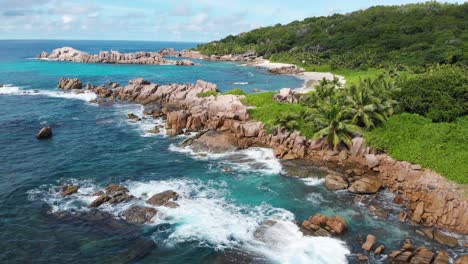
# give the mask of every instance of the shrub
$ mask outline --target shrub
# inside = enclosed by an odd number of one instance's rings
[[[389,154],[395,159],[408,161],[419,164],[425,167],[430,168],[452,180],[464,184],[468,183],[468,150],[465,145],[468,139],[468,116],[462,117],[452,123],[432,123],[430,119],[425,118],[416,114],[403,113],[392,117],[382,126],[363,134],[370,145]]]
[[[240,88],[236,88],[231,90],[230,90],[223,93],[223,94],[228,95],[226,94],[237,95],[247,95],[247,93],[241,89]]]
[[[445,65],[430,68],[427,72],[405,82],[401,85],[400,100],[400,105],[403,111],[422,115],[436,122],[447,122],[455,120],[458,117],[463,116],[468,114],[468,70],[455,66]]]
[[[202,92],[197,94],[197,97],[202,98],[208,97],[211,96],[216,96],[220,93],[216,91],[208,91],[206,92]]]

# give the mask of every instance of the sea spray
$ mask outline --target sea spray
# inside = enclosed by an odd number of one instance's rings
[[[123,183],[137,199],[117,205],[102,204],[99,209],[110,213],[118,219],[124,211],[132,206],[137,205],[151,207],[145,201],[148,197],[166,190],[172,190],[181,195],[177,202],[180,206],[176,208],[154,207],[163,214],[156,217],[151,225],[169,224],[171,231],[169,236],[163,239],[164,246],[173,247],[180,243],[194,242],[203,247],[210,247],[218,250],[235,249],[253,253],[264,256],[274,263],[289,263],[293,264],[310,263],[346,263],[346,256],[350,252],[341,240],[323,237],[307,237],[300,232],[297,225],[293,223],[294,215],[290,212],[284,209],[273,207],[265,203],[255,206],[240,205],[224,198],[229,189],[224,182],[204,182],[198,180],[178,179],[163,181],[128,181]],[[63,211],[85,211],[90,209],[86,206],[96,197],[92,195],[95,191],[104,188],[89,181],[81,181],[73,180],[72,183],[80,186],[78,193],[67,197],[57,194],[54,186],[46,185],[28,192],[30,200],[41,200],[52,206],[52,212]],[[276,223],[270,227],[260,236],[255,233],[267,219]],[[152,235],[157,239],[158,231]]]

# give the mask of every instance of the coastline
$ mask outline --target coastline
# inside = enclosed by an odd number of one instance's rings
[[[340,83],[345,84],[346,82],[344,76],[338,75],[328,72],[311,72],[305,71],[301,73],[289,74],[296,77],[304,81],[303,87],[292,88],[294,92],[299,93],[307,93],[314,90],[314,87],[319,84],[322,79],[333,80],[335,76],[339,79]],[[301,68],[294,64],[283,63],[275,62],[271,62],[270,60],[261,58],[257,58],[255,61],[249,64],[251,66],[261,67],[270,70],[285,67],[294,67]]]

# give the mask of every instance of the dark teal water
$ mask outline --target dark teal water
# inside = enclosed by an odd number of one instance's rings
[[[55,86],[60,76],[79,77],[84,81],[98,84],[116,80],[122,84],[133,78],[141,77],[157,83],[192,82],[201,79],[214,82],[223,90],[239,87],[238,82],[248,82],[244,89],[278,90],[283,87],[298,87],[302,82],[290,76],[268,75],[265,70],[240,66],[236,64],[199,61],[199,67],[81,64],[28,60],[43,50],[49,50],[66,45],[90,52],[108,49],[124,51],[155,50],[166,47],[183,48],[194,47],[193,43],[82,41],[0,41],[0,83],[8,83],[10,87],[0,89],[0,257],[2,263],[228,263],[310,263],[342,263],[355,260],[346,253],[357,251],[368,233],[375,234],[389,249],[400,247],[403,239],[410,237],[420,244],[434,246],[414,235],[414,228],[397,222],[397,208],[387,205],[392,214],[389,221],[379,220],[367,213],[367,209],[352,202],[353,197],[347,192],[327,192],[318,179],[305,181],[283,176],[281,163],[275,159],[271,150],[259,148],[221,155],[198,156],[177,146],[183,137],[170,138],[162,135],[150,136],[144,130],[159,121],[146,120],[144,124],[133,124],[126,121],[126,113],[141,111],[137,105],[120,105],[101,107],[89,103],[90,95],[73,96],[55,91]],[[180,207],[176,209],[158,208],[163,214],[154,224],[141,226],[126,225],[119,218],[120,213],[130,206],[141,202],[101,207],[101,211],[110,213],[113,217],[90,220],[86,206],[93,198],[89,194],[104,187],[110,183],[120,183],[126,185],[134,196],[143,197],[171,189],[181,194]],[[303,237],[291,220],[302,220],[318,212],[343,215],[350,222],[350,231],[341,239]],[[68,198],[62,198],[55,194],[54,188],[64,183],[74,183],[80,185],[80,193]],[[261,241],[253,234],[262,221],[272,218],[279,222]],[[53,128],[54,138],[39,142],[33,137],[40,127],[47,124]],[[392,195],[384,192],[384,200],[391,200]]]

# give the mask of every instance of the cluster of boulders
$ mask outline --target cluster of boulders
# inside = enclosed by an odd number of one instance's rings
[[[298,103],[299,101],[299,95],[295,93],[292,89],[288,88],[284,88],[274,95],[273,99],[279,102],[290,103]]]
[[[337,216],[329,217],[319,213],[318,213],[301,223],[301,229],[306,235],[321,236],[325,236],[340,235],[344,233],[347,229],[347,223],[345,219],[341,216]]]
[[[97,208],[105,204],[113,205],[140,199],[130,194],[128,189],[121,185],[112,183],[104,189],[91,194],[91,196],[98,196],[87,206],[90,208]],[[139,224],[152,223],[155,216],[161,215],[161,213],[156,209],[152,207],[136,205],[134,205],[122,212],[121,217],[131,224]],[[171,190],[168,190],[163,192],[155,194],[145,201],[146,203],[153,206],[164,206],[170,208],[176,208],[180,205],[176,202],[179,198],[179,194]],[[79,185],[68,185],[66,184],[60,187],[59,192],[61,196],[69,196],[77,193],[79,189]]]
[[[177,51],[172,48],[165,49],[159,50],[159,54],[166,57],[178,57],[196,59],[200,59],[218,61],[222,61],[245,62],[250,62],[254,61],[258,59],[256,51],[252,50],[249,50],[243,53],[239,54],[215,55],[207,56],[198,51],[185,49],[181,51]]]
[[[99,63],[122,64],[142,64],[165,65],[172,65],[191,66],[195,64],[188,60],[167,60],[159,52],[147,52],[121,53],[117,51],[102,51],[97,54],[91,54],[69,47],[63,47],[53,50],[50,54],[44,51],[38,57],[39,59],[43,59],[74,62],[91,63]]]
[[[83,87],[83,85],[80,79],[76,78],[61,78],[58,83],[57,88],[64,89],[64,90],[77,89],[82,89]]]
[[[298,132],[291,132],[285,129],[277,129],[271,134],[266,132],[263,123],[249,120],[247,108],[240,100],[241,96],[225,95],[199,97],[198,93],[218,92],[216,85],[202,81],[192,84],[178,84],[158,85],[140,78],[130,81],[125,87],[109,88],[104,87],[101,92],[97,92],[100,97],[110,94],[109,98],[144,104],[146,113],[155,116],[163,116],[167,118],[166,127],[168,135],[176,135],[191,131],[212,130],[209,134],[199,136],[191,142],[198,144],[199,149],[221,151],[225,149],[243,149],[255,145],[269,146],[274,149],[276,157],[286,160],[299,159],[306,159],[320,167],[334,168],[324,182],[328,188],[333,190],[344,189],[357,194],[372,194],[383,188],[389,189],[403,197],[409,207],[400,217],[403,221],[410,220],[416,223],[443,228],[464,234],[468,234],[468,201],[443,177],[418,165],[394,160],[386,154],[380,154],[366,145],[363,138],[354,138],[351,148],[338,151],[327,149],[322,139],[312,140],[307,139]],[[335,169],[342,172],[338,174]],[[435,187],[438,191],[434,192]]]
[[[268,71],[273,74],[293,74],[291,75],[300,74],[306,71],[302,68],[298,67],[294,65],[290,65],[292,66],[285,66],[269,69]]]
[[[430,249],[423,246],[419,247],[414,246],[410,239],[405,239],[404,243],[400,250],[391,251],[388,255],[389,263],[399,263],[422,264],[447,264],[451,263],[461,264],[468,263],[468,255],[461,256],[452,262],[450,256],[446,251]],[[368,261],[368,254],[372,252],[376,255],[384,253],[385,247],[383,244],[378,243],[377,239],[374,235],[368,234],[361,248],[364,250],[365,254],[357,254],[358,259],[361,261]]]

